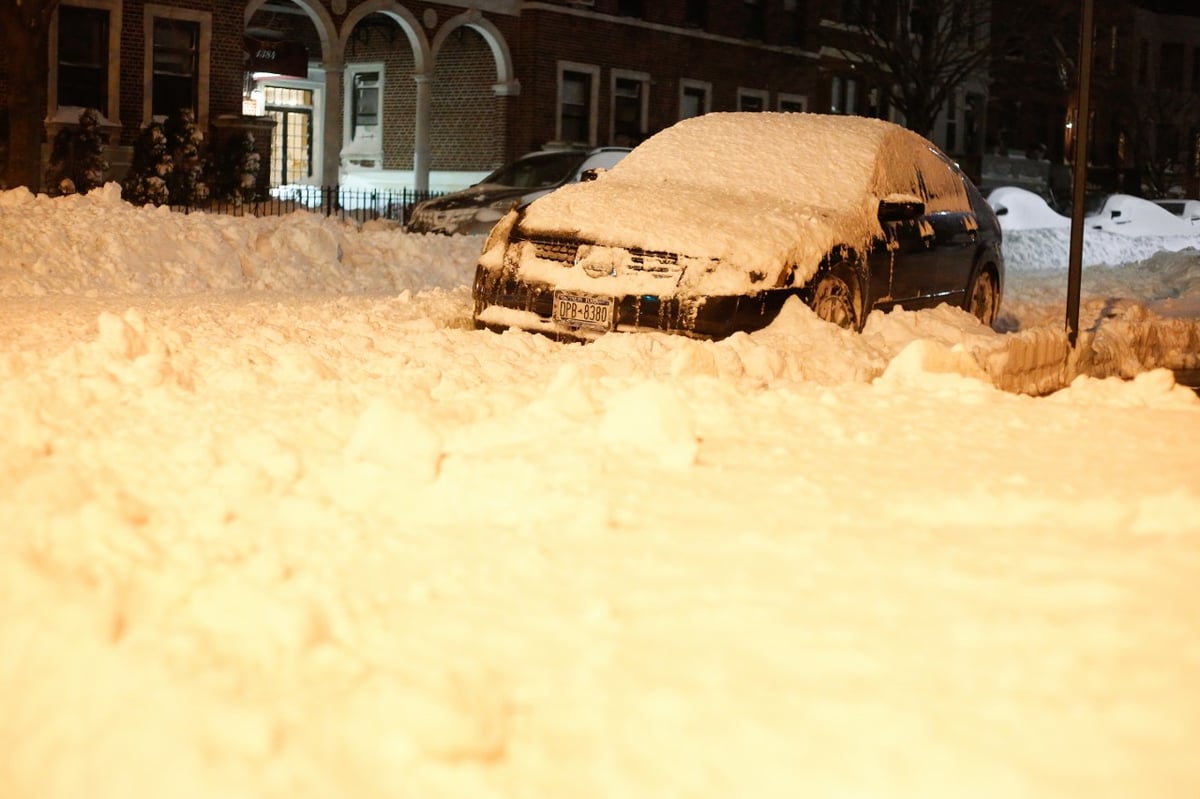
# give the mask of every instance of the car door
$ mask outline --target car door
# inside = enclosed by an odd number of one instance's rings
[[[961,177],[947,160],[935,151],[921,151],[916,161],[917,180],[925,205],[925,213],[914,222],[923,248],[913,248],[912,254],[896,265],[892,292],[897,301],[910,308],[934,306],[943,302],[959,303],[965,290],[971,267],[978,227],[977,221],[971,209]]]
[[[923,214],[907,219],[881,222],[887,241],[881,246],[876,248],[872,273],[879,276],[878,284],[882,288],[886,286],[879,296],[887,297],[890,302],[880,303],[884,306],[909,303],[920,296],[920,289],[925,280],[924,276],[936,271],[934,264],[937,254],[934,244],[934,232]]]
[[[929,215],[929,221],[934,233],[934,246],[937,252],[935,269],[929,276],[923,292],[931,305],[946,302],[959,303],[965,291],[973,261],[978,231],[978,223],[974,213],[969,210],[957,211],[940,211]]]

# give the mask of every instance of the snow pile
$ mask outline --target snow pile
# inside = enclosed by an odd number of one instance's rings
[[[121,201],[119,184],[108,184],[100,191],[53,200],[23,189],[0,193],[0,219],[4,224],[4,255],[0,260],[0,296],[162,292],[174,294],[204,291],[283,290],[363,292],[459,286],[471,276],[479,242],[446,237],[424,241],[403,235],[398,227],[375,223],[360,229],[350,222],[340,222],[309,212],[262,218],[175,213],[164,207],[135,207]]]
[[[0,194],[0,626],[0,796],[33,799],[164,797],[729,797],[1190,797],[1200,791],[1199,700],[1200,400],[1161,369],[1124,381],[1080,377],[1046,399],[996,389],[1014,359],[1035,365],[1060,342],[1064,268],[1014,268],[1009,277],[1011,334],[990,333],[953,308],[875,315],[857,337],[822,323],[796,302],[768,330],[710,343],[661,334],[605,336],[588,346],[471,329],[468,281],[481,242],[353,229],[303,215],[274,220],[177,217],[125,208],[108,197],[50,201]],[[1162,323],[1195,324],[1195,251],[1084,270],[1085,331],[1139,357],[1167,357]]]

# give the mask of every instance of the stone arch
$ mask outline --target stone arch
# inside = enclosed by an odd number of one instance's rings
[[[413,13],[394,0],[366,0],[349,13],[343,23],[338,39],[339,54],[345,53],[347,43],[357,24],[371,14],[382,13],[396,22],[404,33],[409,42],[413,52],[416,74],[425,74],[430,67],[432,60],[431,49],[419,23]]]
[[[515,79],[511,54],[502,32],[491,22],[482,16],[478,9],[471,9],[446,21],[435,36],[432,45],[432,52],[435,58],[447,37],[456,29],[463,26],[470,27],[481,35],[490,48],[496,65],[497,79],[495,86],[497,93],[506,95],[518,93],[519,86]]]
[[[322,63],[338,63],[341,58],[341,47],[337,33],[337,27],[328,11],[322,3],[311,0],[291,0],[302,9],[312,22],[315,28],[322,47],[321,59]],[[262,8],[268,0],[249,0],[244,13],[244,26],[248,26],[254,14]]]

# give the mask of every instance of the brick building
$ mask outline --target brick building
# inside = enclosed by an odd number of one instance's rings
[[[1152,196],[1179,193],[1200,197],[1200,3],[1190,0],[1096,0],[1094,7],[1090,113],[1087,153],[1089,190],[1099,195],[1109,191]],[[1047,24],[1039,33],[1064,45],[1058,52],[1030,40],[1021,52],[999,53],[991,68],[993,79],[987,153],[984,157],[984,183],[1015,183],[1048,194],[1063,204],[1069,199],[1077,117],[1074,94],[1079,26],[1078,6],[1072,1],[1064,7],[1073,12],[1056,18],[1046,13]]]
[[[895,117],[879,103],[870,79],[844,49],[849,27],[839,21],[847,2],[818,0],[270,0],[63,0],[50,36],[49,132],[76,119],[80,107],[97,107],[111,136],[110,158],[118,174],[141,127],[178,104],[192,108],[211,142],[247,127],[270,144],[271,183],[338,184],[347,172],[405,172],[416,188],[428,188],[430,173],[487,171],[522,153],[556,143],[633,144],[686,116],[721,110],[804,110]],[[983,150],[978,95],[987,93],[981,80],[935,131],[935,138],[954,153]]]

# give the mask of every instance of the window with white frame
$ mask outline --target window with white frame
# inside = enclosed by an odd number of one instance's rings
[[[803,112],[807,110],[807,97],[804,95],[784,93],[780,93],[778,97],[777,106],[778,110],[782,112]]]
[[[384,63],[374,63],[359,63],[347,65],[345,98],[344,137],[342,155],[343,161],[359,167],[382,168],[382,102],[384,82]]]
[[[622,146],[634,146],[644,139],[647,130],[648,100],[650,79],[648,74],[621,70],[612,70],[612,118],[610,141],[614,144]]]
[[[143,121],[165,118],[181,109],[192,110],[199,128],[207,127],[212,27],[211,13],[149,4],[144,7],[146,38]]]
[[[558,77],[558,95],[559,101],[557,125],[557,140],[565,142],[593,145],[596,141],[596,118],[597,94],[600,70],[598,66],[577,64],[569,62],[559,62]]]
[[[58,7],[55,23],[51,25],[48,41],[49,63],[47,97],[49,109],[67,106],[95,109],[106,118],[115,121],[118,112],[119,72],[109,66],[120,62],[121,0],[73,0]]]
[[[769,99],[769,93],[765,90],[738,88],[738,111],[759,112],[767,110]]]
[[[679,119],[685,119],[706,114],[711,110],[711,83],[686,79],[680,81],[679,114]]]

